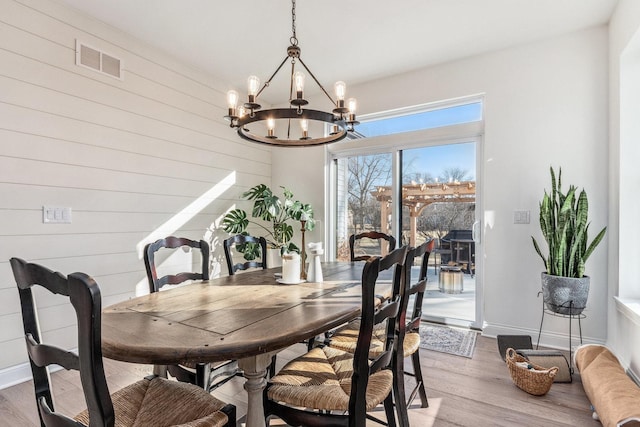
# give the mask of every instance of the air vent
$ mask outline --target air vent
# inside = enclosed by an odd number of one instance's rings
[[[120,59],[89,46],[76,39],[76,65],[88,68],[101,73],[118,79],[122,79],[121,70],[122,72],[122,64]]]

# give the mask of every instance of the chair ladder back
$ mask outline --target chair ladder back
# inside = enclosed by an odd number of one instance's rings
[[[149,284],[149,288],[151,293],[159,291],[164,285],[170,285],[179,284],[187,280],[209,280],[209,268],[210,248],[208,243],[203,240],[197,241],[180,237],[170,236],[146,245],[143,254]],[[182,272],[175,274],[170,274],[159,278],[157,274],[157,266],[155,258],[156,253],[162,248],[171,249],[177,249],[185,246],[198,249],[201,253],[202,263],[201,272]]]
[[[379,370],[391,368],[395,339],[395,324],[397,320],[400,303],[405,284],[403,268],[406,257],[407,246],[393,251],[383,258],[373,257],[366,261],[362,275],[362,303],[359,334],[353,361],[352,387],[349,404],[350,420],[362,418],[363,427],[366,411],[366,390],[369,376]],[[393,296],[377,307],[376,284],[380,272],[393,269]],[[371,343],[374,325],[382,322],[387,321],[385,349],[376,358],[372,363],[369,358],[369,350]]]
[[[238,234],[223,241],[223,246],[229,275],[234,275],[238,270],[242,271],[251,268],[258,268],[267,269],[267,243],[265,237],[256,237],[242,234]],[[234,263],[233,258],[232,247],[234,246],[247,245],[255,245],[260,248],[261,261],[249,260],[243,263]]]
[[[355,256],[355,247],[356,241],[365,238],[373,240],[383,240],[387,241],[388,245],[388,252],[392,252],[396,247],[396,240],[392,235],[374,231],[369,232],[365,232],[357,234],[352,234],[349,238],[350,260],[353,261],[365,261],[372,257],[371,255],[367,255]]]
[[[66,277],[45,267],[13,257],[10,262],[19,291],[26,343],[33,375],[37,403],[42,426],[53,427],[77,426],[81,424],[61,414],[56,412],[51,395],[51,382],[47,366],[54,364],[70,369],[79,370],[87,408],[98,426],[113,426],[115,421],[113,407],[104,373],[101,346],[101,298],[98,286],[93,279],[83,273],[74,273]],[[42,344],[32,289],[33,285],[39,285],[52,293],[68,296],[76,313],[78,330],[78,355],[54,346]],[[105,420],[103,425],[97,420]]]
[[[426,290],[427,280],[423,279],[418,282],[410,288],[409,297],[415,295],[413,308],[410,319],[406,322],[406,331],[418,331],[421,322],[422,312],[422,305],[424,298],[424,294]],[[409,312],[408,307],[407,308],[407,312]]]
[[[407,275],[408,289],[406,297],[402,304],[407,306],[405,309],[407,313],[411,313],[409,319],[402,324],[406,327],[401,332],[402,335],[407,332],[413,332],[418,331],[422,315],[422,306],[427,283],[427,271],[430,254],[433,249],[436,241],[432,239],[410,250],[407,257]],[[411,268],[416,257],[420,259],[420,268],[417,281],[413,283],[411,277]],[[410,311],[408,307],[410,297],[415,295],[412,309]]]

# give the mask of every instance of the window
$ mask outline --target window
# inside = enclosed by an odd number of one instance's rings
[[[483,102],[476,97],[468,100],[409,108],[362,118],[357,130],[360,138],[329,146],[328,151],[332,158],[331,167],[332,216],[329,220],[327,246],[332,251],[329,255],[338,260],[349,260],[349,235],[367,231],[378,231],[393,235],[399,245],[418,245],[428,239],[436,239],[448,242],[450,250],[431,257],[428,275],[437,275],[441,265],[458,266],[464,274],[465,291],[464,295],[445,295],[425,300],[429,320],[479,327],[482,323],[480,282],[476,277],[476,260],[481,261],[481,246],[474,241],[476,220],[480,221],[477,192],[477,160],[483,127]],[[363,249],[368,255],[384,255],[385,249],[377,241]],[[438,296],[438,276],[429,280]]]
[[[371,137],[401,133],[434,128],[478,121],[482,120],[482,102],[474,102],[454,106],[404,114],[362,122],[357,128],[358,134],[362,137]]]

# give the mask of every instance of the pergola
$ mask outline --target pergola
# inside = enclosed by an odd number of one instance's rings
[[[433,203],[449,202],[457,202],[474,203],[476,190],[475,181],[455,181],[444,183],[436,183],[406,184],[402,186],[402,205],[408,207],[410,219],[410,246],[416,246],[417,224],[417,219],[424,208]],[[388,230],[388,216],[392,194],[391,186],[379,186],[372,194],[380,202],[381,212],[381,230]]]

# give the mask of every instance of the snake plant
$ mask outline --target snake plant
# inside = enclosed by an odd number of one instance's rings
[[[294,227],[286,222],[290,220],[299,221],[306,215],[305,230],[313,230],[315,225],[313,217],[313,210],[310,205],[293,200],[293,194],[289,189],[282,187],[284,198],[279,198],[266,184],[258,184],[242,194],[243,198],[254,202],[251,214],[253,221],[243,209],[234,209],[227,213],[222,220],[221,226],[226,232],[234,234],[248,234],[247,229],[249,225],[253,224],[263,229],[266,233],[265,237],[270,248],[279,248],[283,252],[300,252],[299,248],[291,241],[294,233]],[[248,244],[235,248],[240,252],[244,253],[244,259],[251,260],[260,256],[260,250],[257,244]]]
[[[547,258],[543,255],[536,239],[532,236],[534,248],[543,261],[548,275],[578,278],[583,277],[585,269],[585,262],[605,235],[606,227],[601,230],[589,245],[587,244],[589,223],[587,219],[588,215],[588,200],[584,188],[576,198],[576,187],[571,185],[567,193],[562,193],[561,186],[561,167],[558,176],[557,187],[555,172],[551,166],[551,195],[546,190],[543,198],[539,205],[540,209],[540,225],[542,233],[547,243],[549,252]]]

